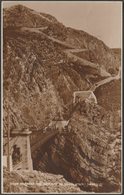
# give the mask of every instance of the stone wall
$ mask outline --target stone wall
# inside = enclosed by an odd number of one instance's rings
[[[32,170],[32,162],[31,155],[30,142],[29,135],[27,134],[15,134],[10,137],[10,154],[12,157],[12,167],[14,170],[21,169],[25,169]],[[7,155],[7,137],[4,137],[3,141],[4,143],[3,142],[4,148],[3,148],[4,150],[4,155]],[[20,150],[20,154],[19,157],[21,158],[17,159],[15,156],[14,158],[14,148],[18,148]]]

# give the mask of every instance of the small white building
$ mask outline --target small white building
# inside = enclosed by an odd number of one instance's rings
[[[97,100],[96,97],[92,91],[75,91],[73,94],[73,103],[77,103],[81,101],[84,101],[88,102],[89,101],[97,104]]]
[[[53,127],[61,131],[63,128],[64,130],[67,125],[68,125],[69,121],[68,119],[68,121],[64,120],[56,120],[58,121],[54,120],[56,121],[51,121],[48,127]]]

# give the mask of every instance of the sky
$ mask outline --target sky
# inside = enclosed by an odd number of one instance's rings
[[[53,2],[47,1],[10,1],[4,1],[3,3],[3,7],[9,7],[13,5],[21,4],[26,6],[37,11],[47,13],[52,15],[55,16],[58,21],[63,23],[66,26],[85,31],[92,35],[93,35],[102,40],[107,45],[111,48],[121,48],[122,27],[122,3],[120,2],[115,1],[107,2],[89,1],[85,2],[77,1],[70,1],[72,2],[66,1],[51,1]]]

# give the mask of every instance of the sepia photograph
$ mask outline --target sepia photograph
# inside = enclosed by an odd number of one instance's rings
[[[1,116],[1,171],[2,193],[5,194],[24,194],[49,194],[54,193],[69,194],[88,194],[93,193],[122,194],[122,103],[122,1],[2,1],[1,6],[1,92],[2,113]]]

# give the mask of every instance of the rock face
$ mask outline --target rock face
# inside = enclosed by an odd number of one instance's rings
[[[46,14],[34,12],[34,11],[21,5],[18,5],[4,10],[4,73],[3,77],[4,85],[4,129],[7,129],[6,119],[7,107],[7,102],[11,103],[9,104],[11,116],[10,123],[11,129],[16,128],[21,129],[25,127],[34,128],[44,127],[48,122],[60,112],[61,116],[67,106],[72,102],[72,97],[73,91],[80,90],[87,90],[95,80],[101,79],[101,77],[96,69],[87,67],[85,63],[83,67],[78,60],[76,62],[69,58],[64,52],[67,47],[49,39],[47,35],[57,39],[57,40],[61,40],[71,45],[76,48],[87,48],[88,52],[94,52],[102,62],[98,61],[99,65],[104,67],[106,69],[106,62],[109,68],[108,62],[109,60],[110,66],[118,65],[117,60],[106,45],[96,38],[82,31],[78,31],[73,29],[67,28],[56,20],[55,18]],[[39,34],[35,32],[27,31],[21,31],[21,27],[38,28],[42,28],[47,27],[47,29],[42,31],[45,34]],[[66,38],[62,37],[67,34]],[[78,39],[78,42],[74,41]],[[99,53],[95,50],[99,50]],[[93,78],[94,74],[96,78]]]
[[[121,80],[119,79],[120,80],[115,80],[110,82],[107,84],[105,84],[100,87],[99,87],[95,90],[95,94],[97,98],[98,102],[98,104],[105,108],[106,110],[115,111],[115,112],[121,109]],[[112,89],[114,88],[114,90],[110,90]]]
[[[4,31],[3,64],[3,117],[4,133],[8,128],[8,110],[10,116],[9,125],[11,130],[16,129],[21,130],[25,128],[29,128],[29,130],[42,130],[49,125],[50,121],[55,120],[70,120],[65,131],[61,131],[38,150],[38,154],[33,160],[34,168],[41,171],[50,172],[57,174],[62,174],[69,182],[78,183],[81,190],[100,192],[116,192],[120,191],[120,175],[121,171],[120,158],[120,123],[119,113],[121,109],[118,100],[119,94],[119,81],[116,82],[116,89],[113,84],[107,84],[107,87],[102,86],[95,91],[98,102],[98,104],[83,101],[73,106],[73,93],[76,91],[86,91],[90,89],[93,84],[105,78],[100,73],[99,69],[101,68],[106,72],[117,74],[120,64],[120,60],[118,56],[100,40],[83,31],[67,28],[53,17],[44,13],[38,13],[24,6],[18,5],[4,10]],[[109,107],[112,95],[117,93],[118,95],[113,97],[112,103],[116,102],[115,115],[113,115],[113,110]],[[116,118],[116,126],[111,125],[112,121],[111,117]],[[107,93],[110,88],[113,93]],[[75,193],[80,189],[77,187]],[[63,193],[63,188],[59,190]]]
[[[106,111],[102,107],[88,103],[83,102],[78,104],[74,113],[68,125],[67,129],[63,132],[59,133],[55,138],[44,146],[44,154],[43,152],[43,148],[39,149],[39,153],[34,161],[34,168],[38,170],[64,174],[65,178],[76,183],[80,184],[81,189],[88,191],[103,192],[108,192],[121,190],[118,182],[120,179],[120,142],[120,130],[119,128],[114,131],[112,127],[110,122],[111,114]],[[116,155],[115,152],[115,144],[116,146]],[[116,164],[115,168],[112,164]]]

